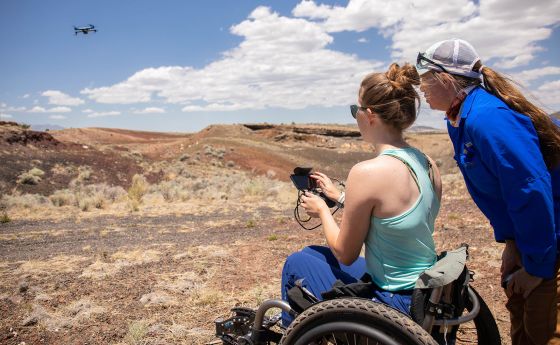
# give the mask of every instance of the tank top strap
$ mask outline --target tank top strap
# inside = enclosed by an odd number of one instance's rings
[[[387,155],[400,160],[408,169],[420,190],[422,191],[419,174],[417,173],[424,174],[429,180],[433,190],[435,190],[435,184],[432,164],[425,154],[416,148],[410,147],[411,148],[397,149],[388,149],[383,151],[380,155]]]

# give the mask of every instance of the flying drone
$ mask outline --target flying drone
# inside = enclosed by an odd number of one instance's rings
[[[81,33],[86,35],[91,32],[97,32],[97,29],[95,29],[95,26],[91,24],[87,25],[89,26],[79,27],[74,26],[75,34],[76,35],[78,35],[78,33]]]

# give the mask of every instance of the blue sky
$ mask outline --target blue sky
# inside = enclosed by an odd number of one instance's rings
[[[34,124],[56,124],[66,127],[109,127],[169,131],[196,131],[212,123],[274,122],[350,123],[348,104],[355,103],[357,88],[362,77],[371,71],[383,71],[392,62],[413,61],[417,52],[442,39],[460,37],[469,40],[479,52],[484,64],[512,76],[548,110],[560,110],[560,30],[559,25],[560,2],[544,0],[534,2],[503,0],[480,1],[452,0],[435,6],[428,0],[413,0],[387,2],[380,0],[332,1],[140,1],[64,1],[0,1],[0,119]],[[422,107],[417,123],[443,128],[442,115]],[[73,27],[94,24],[99,31],[89,35],[74,35]]]

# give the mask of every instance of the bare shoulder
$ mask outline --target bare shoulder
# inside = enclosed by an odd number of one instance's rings
[[[349,173],[348,180],[359,180],[362,184],[366,184],[370,186],[373,186],[380,183],[386,177],[391,176],[395,169],[398,168],[401,163],[397,160],[391,157],[382,155],[372,159],[360,162],[353,166]]]

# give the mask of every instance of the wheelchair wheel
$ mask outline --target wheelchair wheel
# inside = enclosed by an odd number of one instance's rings
[[[280,343],[282,345],[313,345],[317,344],[358,345],[374,344],[391,345],[409,344],[414,345],[437,345],[434,339],[409,317],[383,304],[360,298],[341,298],[318,303],[307,309],[294,320],[287,330]]]
[[[501,345],[501,340],[500,333],[494,318],[489,308],[482,298],[471,285],[470,288],[478,298],[480,305],[480,311],[474,320],[455,327],[448,332],[452,338],[454,333],[458,341],[484,345]],[[412,297],[412,319],[421,325],[424,318],[424,311],[428,302],[430,290],[414,290]],[[445,344],[445,339],[437,326],[435,325],[431,335],[437,340],[439,344]],[[471,300],[466,300],[465,307],[467,311],[471,311],[473,307]]]
[[[478,344],[491,345],[497,345],[501,344],[501,339],[498,327],[494,318],[489,308],[477,291],[472,286],[470,287],[477,297],[480,304],[480,309],[479,313],[473,321],[475,327]],[[457,335],[459,339],[463,337],[462,332],[465,333],[470,330],[460,325]],[[467,310],[472,310],[472,302],[469,300],[466,305]]]

